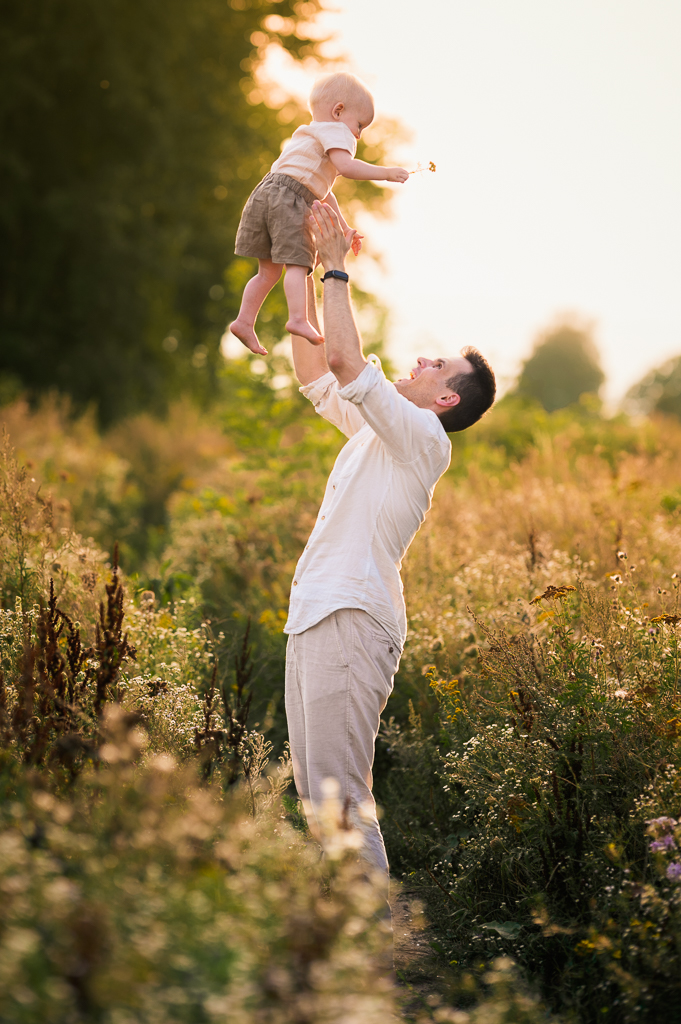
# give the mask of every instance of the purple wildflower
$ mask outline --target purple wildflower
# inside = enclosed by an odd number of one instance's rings
[[[658,852],[672,849],[676,849],[676,843],[672,835],[666,834],[661,839],[653,841],[650,845],[650,850],[654,852]]]
[[[675,861],[668,865],[666,872],[666,876],[669,880],[674,881],[678,881],[681,877],[681,862]]]
[[[671,828],[678,824],[676,820],[667,816],[663,816],[661,817],[647,820],[646,824],[653,826],[657,826],[665,828]]]

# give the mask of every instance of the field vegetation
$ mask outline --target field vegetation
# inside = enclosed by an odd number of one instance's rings
[[[411,630],[378,745],[375,778],[393,875],[427,924],[428,959],[402,967],[397,987],[387,975],[388,940],[374,886],[357,860],[357,840],[329,792],[326,860],[307,833],[292,785],[283,706],[284,624],[290,581],[342,439],[297,393],[282,334],[286,311],[280,286],[269,295],[258,322],[271,357],[224,361],[219,345],[253,265],[231,253],[243,201],[306,113],[298,102],[267,91],[261,73],[272,47],[322,67],[318,0],[196,0],[191,4],[118,0],[86,10],[74,0],[4,6],[0,123],[0,410],[4,431],[0,460],[0,1018],[8,1024],[335,1024],[406,1019],[461,1024],[675,1020],[681,1017],[681,718],[680,697],[681,457],[678,359],[652,372],[629,395],[631,409],[650,418],[605,415],[593,393],[603,379],[588,323],[551,324],[524,366],[517,387],[478,427],[453,439],[453,461],[403,569]],[[345,182],[337,194],[346,211],[386,211],[388,191],[372,184]],[[386,313],[374,299],[354,289],[367,351],[380,351]],[[400,128],[379,120],[358,155],[383,163]]]
[[[12,1021],[293,1020],[386,1020],[398,1012],[395,990],[375,973],[386,938],[374,918],[375,898],[354,861],[352,833],[337,832],[337,857],[321,868],[301,821],[290,784],[283,705],[284,618],[292,569],[316,514],[325,478],[343,439],[298,396],[283,349],[266,364],[245,359],[227,363],[221,376],[221,399],[209,413],[178,402],[163,420],[142,413],[104,431],[53,396],[33,410],[21,399],[5,407],[0,556],[2,572],[2,888],[5,898],[0,977]],[[478,427],[453,440],[453,461],[403,568],[411,631],[377,751],[376,782],[393,874],[425,907],[431,955],[423,970],[435,977],[439,994],[410,1002],[409,1015],[438,1020],[540,1020],[550,1011],[575,1020],[654,1021],[679,1010],[681,788],[678,625],[681,554],[680,425],[673,419],[606,418],[593,398],[552,413],[519,398],[508,398]]]

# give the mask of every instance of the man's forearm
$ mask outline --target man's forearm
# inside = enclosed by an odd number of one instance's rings
[[[292,334],[292,350],[295,373],[301,385],[309,384],[323,376],[329,370],[323,345],[317,346],[312,345],[307,340]],[[308,320],[316,330],[320,331],[317,314],[315,286],[313,275],[309,275],[306,281],[308,309]]]
[[[360,375],[366,364],[361,347],[361,341],[353,315],[350,301],[349,284],[332,276],[324,283],[324,314],[326,359],[329,367],[343,387]],[[350,248],[354,233],[351,228],[346,232],[341,230],[337,216],[332,209],[317,201],[313,203],[312,223],[318,249],[325,271],[345,271],[345,258]]]
[[[326,359],[330,368],[342,386],[348,384],[362,372],[366,363],[362,350],[361,339],[355,321],[351,304],[349,283],[329,277],[324,284],[324,311]]]

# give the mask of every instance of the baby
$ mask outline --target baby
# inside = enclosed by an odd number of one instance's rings
[[[251,194],[243,211],[234,248],[237,255],[258,258],[259,271],[245,286],[238,318],[230,325],[230,331],[252,352],[265,355],[268,351],[260,344],[254,329],[256,317],[264,300],[281,276],[282,266],[286,267],[284,286],[289,315],[286,330],[319,346],[324,340],[308,321],[306,277],[315,268],[316,250],[309,217],[314,200],[322,200],[334,209],[345,233],[350,229],[343,217],[331,189],[337,175],[359,180],[382,180],[404,183],[410,175],[404,168],[376,166],[354,158],[360,134],[374,119],[373,97],[361,80],[351,74],[340,72],[324,76],[315,83],[310,97],[311,123],[297,129],[270,171]],[[355,231],[352,247],[356,255],[361,247],[361,236]]]

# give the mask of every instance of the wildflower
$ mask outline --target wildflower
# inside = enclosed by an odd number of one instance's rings
[[[681,620],[681,616],[672,614],[664,614],[651,618],[650,623],[657,623],[659,622],[676,626]]]
[[[664,828],[670,828],[675,826],[678,824],[677,820],[667,816],[662,816],[658,818],[646,820],[646,824],[653,827]]]
[[[653,841],[650,845],[650,850],[654,852],[659,852],[671,849],[676,849],[676,843],[672,835],[666,834],[661,839]]]
[[[576,591],[576,587],[569,585],[565,585],[556,587],[549,584],[543,594],[539,595],[530,601],[531,604],[535,604],[544,599],[560,599],[564,597],[570,592]]]
[[[427,168],[423,167],[420,162],[417,165],[416,169],[408,173],[411,174],[421,174],[426,170],[434,173],[436,170],[436,166],[433,161],[429,161]]]
[[[668,865],[666,873],[667,878],[672,881],[678,881],[681,877],[681,862],[675,861]]]

